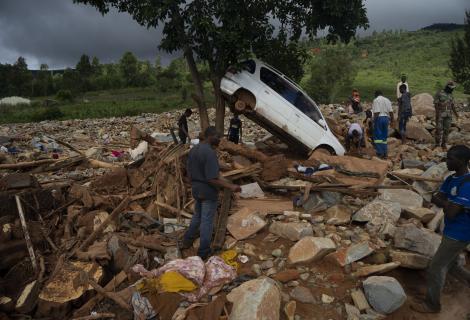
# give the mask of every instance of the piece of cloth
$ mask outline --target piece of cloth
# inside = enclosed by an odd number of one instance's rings
[[[186,246],[191,245],[196,238],[199,231],[200,241],[200,246],[198,250],[198,255],[205,260],[211,253],[211,244],[213,228],[214,219],[217,209],[217,200],[201,200],[196,198],[195,203],[195,211],[192,217],[190,225],[184,236],[183,241]]]
[[[402,95],[400,91],[400,86],[404,84],[406,85],[406,92],[409,92],[409,86],[407,82],[403,82],[402,81],[398,82],[396,91],[397,97],[398,100]]]
[[[162,291],[167,292],[189,292],[193,291],[198,287],[194,283],[186,278],[176,271],[167,271],[159,277],[159,287]]]
[[[133,308],[134,314],[134,319],[144,319],[146,320],[155,319],[156,315],[156,313],[151,304],[150,301],[139,292],[135,291],[132,296],[131,300],[131,304]]]
[[[377,156],[382,157],[387,157],[388,151],[387,139],[388,137],[388,128],[390,120],[388,116],[380,116],[375,118],[374,129],[374,144],[376,151]]]
[[[232,267],[237,270],[239,269],[239,265],[237,261],[236,262],[237,255],[237,251],[232,249],[230,250],[224,251],[224,252],[220,254],[220,256],[224,261],[226,264]]]
[[[204,282],[197,291],[189,293],[185,293],[184,295],[189,301],[194,302],[198,301],[202,297],[209,293],[211,289],[227,284],[234,280],[237,276],[236,269],[226,264],[222,258],[218,256],[211,256],[205,264],[205,270],[206,274],[204,280]]]
[[[448,200],[463,207],[463,211],[457,214],[452,220],[445,216],[444,221],[445,225],[443,234],[449,238],[461,241],[470,242],[470,181],[464,181],[470,179],[470,173],[459,177],[450,176],[445,180],[440,189],[442,193],[446,194]]]
[[[389,113],[393,112],[391,101],[387,98],[383,96],[378,96],[373,100],[372,109],[373,114],[379,113],[379,117],[384,116],[389,117]]]
[[[192,186],[192,192],[194,199],[205,200],[218,200],[218,189],[208,181],[219,177],[219,164],[216,152],[209,144],[202,142],[192,148],[188,155],[187,164],[187,170]]]
[[[470,272],[462,266],[457,263],[458,255],[464,250],[465,250],[469,242],[458,241],[444,236],[438,249],[431,262],[427,272],[427,290],[425,302],[431,309],[438,311],[441,309],[440,298],[441,292],[444,286],[448,271],[460,279],[465,279],[470,282]]]

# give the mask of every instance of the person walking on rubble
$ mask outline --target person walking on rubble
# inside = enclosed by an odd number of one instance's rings
[[[373,102],[372,108],[372,112],[374,116],[374,126],[373,124],[374,132],[374,144],[376,151],[377,156],[381,158],[387,158],[388,154],[387,137],[388,139],[388,127],[390,123],[393,126],[394,117],[393,119],[393,111],[391,101],[385,97],[383,95],[381,91],[377,90],[375,93],[375,98]]]
[[[398,112],[399,130],[402,142],[402,144],[406,144],[406,129],[407,123],[412,114],[411,97],[410,93],[406,91],[407,89],[406,84],[401,84],[400,89],[401,97],[398,98]]]
[[[230,123],[227,135],[229,141],[233,142],[233,143],[237,144],[242,142],[242,123],[240,119],[239,118],[238,114],[235,113],[233,117],[230,121]]]
[[[454,99],[452,93],[456,86],[453,81],[449,81],[444,89],[437,93],[434,99],[434,103],[436,114],[436,123],[435,144],[435,148],[440,146],[446,150],[446,145],[448,138],[449,133],[452,122],[452,114],[453,112],[458,119],[458,114],[455,108]]]
[[[449,272],[463,282],[468,286],[470,283],[470,271],[458,263],[459,254],[465,250],[470,243],[470,175],[468,169],[470,157],[470,148],[463,145],[458,145],[450,148],[447,154],[447,167],[449,171],[455,171],[455,173],[447,178],[442,185],[437,193],[433,195],[431,202],[444,209],[444,218],[445,226],[443,232],[441,243],[431,262],[427,271],[427,293],[424,301],[416,302],[412,304],[412,308],[417,311],[423,313],[438,313],[441,309],[440,298],[441,292],[444,286],[447,273]]]
[[[178,134],[180,139],[180,143],[183,144],[187,143],[190,138],[188,128],[187,118],[189,118],[192,114],[192,110],[188,107],[183,114],[181,116],[178,121]]]
[[[204,133],[204,140],[193,148],[191,150],[188,156],[187,163],[187,170],[189,178],[191,182],[193,199],[195,199],[195,210],[190,225],[183,238],[182,249],[186,249],[191,247],[199,231],[200,239],[200,246],[197,254],[203,259],[208,258],[211,254],[211,243],[213,228],[214,216],[217,210],[218,188],[227,188],[235,192],[241,191],[240,186],[231,183],[220,176],[217,155],[215,150],[220,142],[220,138],[214,126],[209,126]]]

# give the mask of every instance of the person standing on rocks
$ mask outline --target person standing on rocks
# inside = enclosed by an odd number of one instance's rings
[[[436,125],[435,144],[435,148],[440,146],[446,150],[446,145],[448,138],[449,133],[452,122],[452,114],[453,112],[458,119],[458,114],[455,108],[454,99],[452,93],[456,86],[453,81],[449,81],[444,89],[437,93],[434,99],[434,103],[436,114]]]
[[[401,80],[402,81],[398,82],[396,91],[397,97],[398,100],[402,95],[402,93],[400,89],[401,86],[404,85],[406,86],[406,92],[409,92],[409,86],[407,82],[407,76],[404,74],[401,75]]]
[[[356,114],[360,113],[364,110],[363,109],[360,103],[360,95],[358,90],[353,88],[351,97],[349,97],[349,109],[348,111],[351,115],[352,113]]]
[[[470,243],[470,175],[468,168],[470,157],[470,148],[463,145],[458,145],[450,148],[447,154],[447,166],[449,171],[455,171],[455,173],[447,178],[442,185],[438,193],[434,194],[431,201],[438,206],[443,208],[445,216],[444,217],[445,226],[441,243],[429,266],[427,273],[427,292],[425,300],[412,304],[412,308],[417,311],[423,313],[437,313],[441,311],[440,296],[445,283],[446,275],[448,271],[453,275],[468,285],[470,284],[470,271],[458,264],[458,260],[459,254],[465,250]]]
[[[401,97],[398,98],[398,112],[399,130],[402,141],[402,145],[406,143],[406,126],[409,119],[412,115],[411,97],[410,93],[406,91],[407,89],[406,85],[402,84],[400,87]]]
[[[381,158],[387,158],[388,154],[387,137],[388,139],[388,128],[390,123],[393,127],[393,111],[391,101],[382,95],[384,94],[378,89],[375,93],[375,98],[373,102],[372,108],[372,112],[374,116],[374,144],[376,151],[377,156]]]
[[[188,142],[188,139],[190,142],[190,138],[188,128],[187,118],[189,118],[192,114],[192,110],[189,108],[185,110],[185,111],[179,119],[178,122],[178,134],[180,139],[180,143],[184,144]]]
[[[195,199],[195,208],[190,225],[183,238],[182,249],[190,248],[199,232],[200,240],[200,246],[197,254],[203,259],[208,258],[211,254],[211,243],[213,228],[214,216],[217,210],[218,188],[227,188],[235,192],[241,191],[240,186],[231,183],[220,176],[219,171],[219,165],[215,149],[217,148],[220,142],[220,138],[214,126],[209,126],[204,133],[204,140],[193,148],[191,150],[188,156],[187,163],[187,170],[189,178],[191,182],[193,199]]]
[[[227,135],[229,141],[233,142],[233,143],[237,144],[242,141],[242,123],[240,119],[239,118],[238,114],[235,113],[233,117],[230,121],[230,123]]]

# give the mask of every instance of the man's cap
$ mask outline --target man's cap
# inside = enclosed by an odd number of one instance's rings
[[[451,80],[447,82],[447,86],[452,89],[455,89],[456,87],[456,85],[454,81]]]

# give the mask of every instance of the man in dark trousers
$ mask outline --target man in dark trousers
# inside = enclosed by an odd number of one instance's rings
[[[238,114],[235,113],[233,117],[230,121],[230,125],[228,131],[228,135],[227,133],[228,140],[236,144],[243,141],[242,140],[242,123],[240,119],[239,118]]]
[[[190,247],[197,236],[199,231],[200,239],[200,246],[197,254],[203,259],[207,258],[212,254],[210,245],[212,237],[214,217],[217,209],[218,192],[218,188],[227,188],[235,192],[241,192],[240,186],[231,183],[220,176],[217,155],[215,150],[220,142],[220,138],[214,126],[209,126],[204,133],[204,140],[193,148],[191,150],[188,156],[187,163],[187,171],[192,187],[192,194],[195,201],[195,210],[190,225],[183,238],[182,250]]]
[[[185,111],[179,119],[178,122],[178,134],[180,139],[180,143],[184,144],[188,142],[188,139],[190,142],[190,135],[189,137],[187,118],[189,118],[192,114],[192,110],[189,108],[185,110]]]
[[[399,88],[401,95],[398,99],[398,112],[399,130],[402,141],[402,145],[406,143],[406,128],[408,120],[411,118],[412,114],[411,98],[411,94],[407,91],[407,86],[403,83]]]

